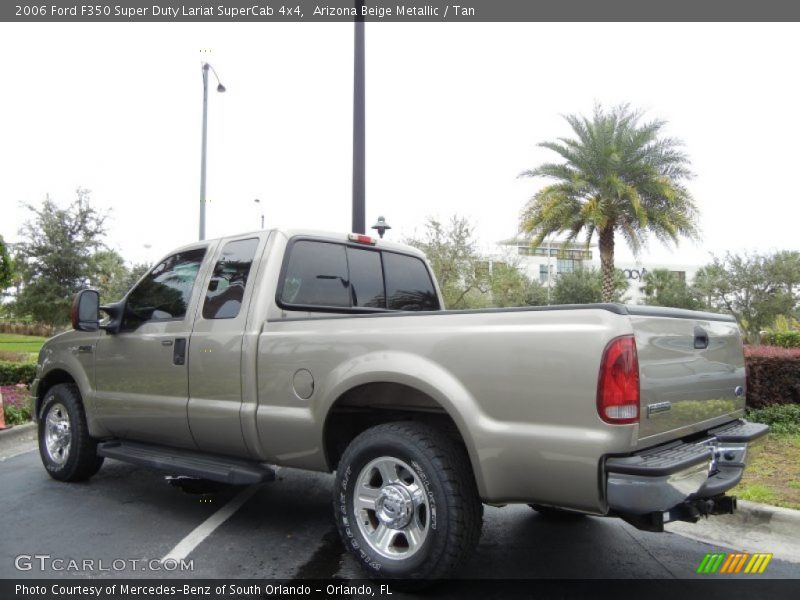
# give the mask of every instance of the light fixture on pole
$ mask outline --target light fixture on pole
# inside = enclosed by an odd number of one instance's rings
[[[263,209],[262,207],[261,217],[260,215],[261,221],[261,228],[263,231],[264,227],[264,216]],[[261,202],[260,199],[256,198],[255,200],[254,198],[254,203],[259,204],[260,206]]]
[[[207,151],[207,123],[208,101],[208,73],[210,69],[213,73],[218,83],[217,92],[222,93],[226,91],[225,87],[221,82],[214,68],[208,62],[202,62],[203,91],[202,131],[201,154],[201,170],[200,193],[200,209],[199,240],[205,240],[205,216],[206,194],[206,173]]]
[[[382,240],[386,231],[391,229],[392,227],[388,224],[383,216],[379,216],[376,223],[370,228],[376,230]]]

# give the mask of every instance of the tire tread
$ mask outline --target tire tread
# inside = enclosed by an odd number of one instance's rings
[[[96,454],[97,441],[89,435],[85,412],[78,387],[74,384],[62,383],[54,386],[46,393],[39,424],[39,443],[42,460],[46,461],[46,451],[43,440],[44,416],[49,404],[49,398],[54,397],[64,405],[70,415],[75,415],[75,419],[71,419],[71,431],[73,438],[73,446],[64,469],[57,471],[46,469],[49,475],[57,480],[71,482],[83,481],[93,476],[101,467],[104,459]]]
[[[466,449],[462,445],[431,425],[415,421],[400,421],[378,425],[360,434],[345,451],[339,466],[347,464],[364,446],[384,441],[387,436],[396,436],[413,445],[422,452],[434,467],[442,484],[449,515],[443,549],[437,560],[426,562],[415,571],[406,575],[410,579],[437,579],[445,577],[467,561],[476,548],[481,534],[483,506],[480,500]],[[344,537],[341,522],[337,517],[337,525]]]

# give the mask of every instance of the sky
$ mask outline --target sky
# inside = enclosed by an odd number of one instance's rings
[[[696,175],[688,184],[701,213],[701,241],[667,249],[654,240],[639,260],[642,264],[704,264],[724,252],[797,250],[800,209],[797,187],[789,184],[797,172],[800,94],[796,60],[800,53],[799,24],[366,23],[367,227],[382,214],[393,228],[387,235],[395,242],[422,232],[426,217],[449,219],[454,213],[470,219],[483,249],[515,234],[522,206],[547,181],[519,178],[519,173],[556,157],[536,144],[571,134],[562,114],[590,114],[597,101],[609,107],[625,101],[648,116],[668,120],[664,134],[682,139]],[[90,188],[93,205],[109,212],[107,243],[131,263],[154,260],[198,237],[203,60],[211,62],[228,91],[218,95],[212,78],[209,106],[207,238],[258,229],[262,213],[268,226],[349,231],[351,222],[352,94],[353,25],[345,23],[83,23],[67,24],[1,23],[2,89],[0,96],[0,234],[11,243],[30,214],[22,204],[38,204],[48,195],[63,206],[74,200],[76,187]],[[620,239],[616,255],[621,262],[634,260]]]

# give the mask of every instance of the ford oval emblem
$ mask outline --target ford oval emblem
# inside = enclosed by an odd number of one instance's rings
[[[735,395],[738,397],[742,397],[744,394],[744,388],[741,386],[737,386],[734,390]]]

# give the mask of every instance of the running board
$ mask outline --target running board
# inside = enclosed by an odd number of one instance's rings
[[[182,475],[235,485],[245,485],[275,480],[275,472],[265,464],[220,455],[208,454],[195,451],[135,442],[114,440],[98,444],[97,451],[98,455],[154,469],[172,474]]]

